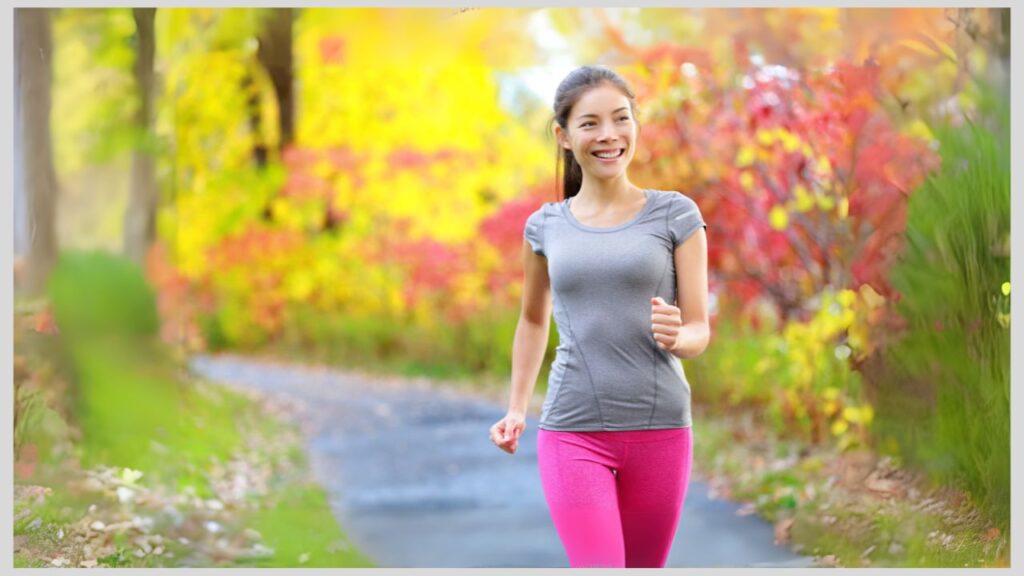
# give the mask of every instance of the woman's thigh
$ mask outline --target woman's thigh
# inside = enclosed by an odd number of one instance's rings
[[[658,431],[660,438],[653,441],[629,442],[624,463],[618,474],[618,495],[627,567],[663,567],[667,560],[683,508],[692,464],[692,435],[689,427],[672,431]]]
[[[542,485],[554,525],[565,548],[571,567],[625,567],[625,553],[614,470],[618,467],[617,456],[622,451],[616,449],[614,443],[604,443],[585,433],[557,432],[540,429],[538,433],[538,461]]]

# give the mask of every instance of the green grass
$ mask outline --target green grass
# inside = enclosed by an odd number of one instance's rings
[[[122,505],[96,492],[78,493],[68,481],[81,479],[83,473],[69,457],[75,455],[83,470],[98,466],[130,467],[144,472],[139,484],[152,490],[164,486],[171,495],[188,490],[205,499],[216,497],[210,482],[210,470],[238,454],[270,464],[272,471],[270,494],[251,494],[246,501],[250,507],[239,509],[223,524],[260,531],[263,545],[275,550],[273,557],[235,562],[226,565],[364,567],[373,565],[348,543],[344,531],[332,514],[324,491],[310,481],[309,466],[294,425],[270,417],[252,399],[228,388],[181,377],[178,363],[158,346],[140,345],[119,349],[113,339],[79,343],[73,353],[58,357],[51,352],[62,347],[25,347],[33,339],[17,339],[16,353],[30,358],[34,371],[48,364],[68,363],[69,368],[58,370],[74,378],[76,412],[66,428],[82,434],[66,434],[62,441],[70,444],[71,452],[55,453],[38,464],[32,477],[18,482],[49,486],[53,491],[42,504],[24,501],[15,503],[14,535],[21,541],[15,561],[21,566],[49,566],[52,558],[65,557],[75,566],[84,556],[71,537],[59,538],[61,529],[67,535],[93,504],[98,506],[92,518],[114,518]],[[193,551],[173,538],[165,538],[165,548],[175,555],[135,557],[133,545],[122,535],[115,535],[116,552],[96,559],[101,567],[132,567],[175,566],[188,560]],[[26,422],[26,439],[41,438],[42,433],[34,429],[47,421],[36,417]],[[154,533],[168,534],[172,529],[164,518],[154,528]],[[155,511],[143,506],[137,513],[158,516]],[[192,513],[187,507],[181,511],[187,516]]]
[[[274,492],[270,506],[259,510],[244,519],[245,525],[259,532],[262,536],[263,544],[274,551],[271,556],[239,561],[235,564],[262,567],[294,567],[311,568],[334,567],[374,567],[373,563],[353,547],[334,519],[325,493],[318,485],[294,483]]]
[[[934,128],[943,166],[910,196],[905,248],[891,271],[892,283],[903,295],[896,308],[911,328],[885,352],[885,368],[873,391],[877,401],[877,435],[895,440],[909,460],[945,481],[961,483],[1004,528],[1009,524],[1010,474],[1009,373],[1010,363],[1009,296],[1001,288],[1010,278],[1010,175],[1007,102],[1000,96],[985,89],[982,108],[987,113],[957,126],[937,121]]]
[[[824,447],[801,447],[799,443],[781,439],[749,414],[721,413],[698,409],[695,415],[694,469],[699,473],[728,479],[728,500],[753,503],[759,515],[771,522],[792,518],[791,545],[801,554],[821,557],[831,555],[837,557],[841,566],[904,567],[952,567],[1005,566],[1008,562],[1008,533],[1004,532],[987,542],[984,537],[994,524],[983,512],[979,514],[970,502],[962,502],[959,507],[939,497],[951,513],[915,507],[921,501],[907,498],[882,499],[827,483],[832,470],[827,466],[838,454]],[[776,471],[769,465],[774,458],[782,458],[795,453],[801,454],[795,461]],[[944,547],[936,538],[928,539],[931,532],[953,535],[953,541]],[[916,486],[922,494],[930,494],[938,485],[934,481]],[[813,486],[813,497],[804,489]]]
[[[852,511],[841,509],[832,512],[838,519],[827,526],[818,516],[801,515],[792,528],[792,538],[803,545],[804,553],[836,556],[843,567],[943,568],[1000,566],[1007,557],[1004,550],[1000,550],[997,542],[986,546],[981,537],[983,532],[979,526],[956,530],[949,528],[939,517],[912,509],[899,503],[890,506],[878,505],[872,509]],[[941,543],[943,534],[952,534],[952,538],[947,546]]]

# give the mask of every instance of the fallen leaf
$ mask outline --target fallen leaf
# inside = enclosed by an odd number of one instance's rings
[[[898,490],[899,484],[895,481],[880,477],[876,471],[870,474],[865,481],[865,484],[868,489],[874,492],[889,495],[894,495]]]
[[[786,544],[790,541],[791,529],[795,520],[792,516],[781,520],[776,523],[774,527],[774,541],[776,545],[782,545]]]

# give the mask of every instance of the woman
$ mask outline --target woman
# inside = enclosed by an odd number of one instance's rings
[[[692,460],[690,389],[679,359],[697,357],[709,345],[706,227],[695,201],[677,192],[642,189],[631,183],[625,171],[634,155],[638,128],[634,93],[619,75],[606,67],[586,66],[571,72],[557,87],[554,105],[555,134],[565,160],[564,201],[546,203],[528,218],[524,232],[525,280],[521,315],[514,338],[511,395],[508,413],[490,429],[491,441],[512,455],[524,430],[528,402],[545,353],[552,307],[560,339],[538,428],[538,454],[541,482],[554,524],[573,567],[664,567],[685,500]]]

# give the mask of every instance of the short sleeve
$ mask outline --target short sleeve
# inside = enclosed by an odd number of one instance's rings
[[[530,244],[535,254],[544,255],[544,220],[545,216],[544,211],[544,205],[530,215],[526,221],[523,236]]]
[[[667,216],[669,233],[671,239],[674,246],[678,246],[686,240],[697,230],[706,226],[698,206],[690,197],[677,193],[673,193]]]

